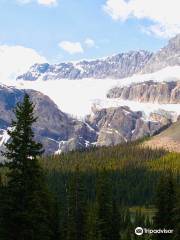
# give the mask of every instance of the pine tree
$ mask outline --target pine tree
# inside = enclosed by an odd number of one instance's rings
[[[67,240],[86,240],[86,234],[85,229],[86,229],[85,225],[86,221],[86,209],[87,207],[84,198],[84,188],[82,183],[82,179],[80,177],[81,172],[80,174],[78,167],[77,167],[69,183],[67,201],[68,201],[67,218]]]
[[[42,145],[34,140],[34,134],[31,126],[36,122],[37,118],[33,116],[34,106],[27,94],[25,94],[23,102],[18,104],[14,111],[16,119],[12,121],[11,130],[7,130],[11,140],[5,145],[6,150],[3,154],[6,159],[6,166],[8,169],[8,180],[7,185],[3,190],[3,205],[1,209],[0,235],[2,240],[50,240],[53,236],[53,229],[52,222],[54,209],[53,208],[54,204],[45,182],[45,177],[37,159],[43,152]]]
[[[160,229],[174,229],[174,218],[175,198],[175,185],[173,177],[171,172],[169,172],[162,176],[161,178],[158,185],[156,197],[156,205],[157,211],[154,219],[155,227],[155,228]],[[170,234],[157,234],[156,239],[161,239],[159,240],[168,239],[172,239],[172,235]]]
[[[111,221],[111,239],[114,240],[119,240],[121,239],[120,230],[124,230],[122,229],[121,228],[121,219],[120,210],[119,210],[117,202],[114,200],[113,199],[112,206]]]
[[[119,240],[120,238],[120,228],[121,222],[119,210],[117,206],[117,202],[113,199],[112,193],[111,182],[109,178],[107,178],[107,173],[105,169],[102,173],[100,173],[99,179],[97,183],[97,201],[98,207],[97,211],[98,219],[98,229],[100,234],[101,240]]]
[[[2,209],[4,204],[3,203],[3,191],[2,176],[0,172],[0,224],[2,221]],[[0,232],[0,240],[1,238],[1,230]]]
[[[103,172],[99,174],[97,182],[97,198],[98,210],[97,208],[98,216],[98,228],[101,240],[107,240],[111,239],[110,233],[111,217],[111,200],[112,196],[110,191],[108,182],[107,177],[106,171],[104,170]]]
[[[89,205],[87,212],[86,227],[86,231],[87,235],[86,240],[101,240],[100,237],[98,229],[98,224],[97,207],[97,202],[93,203],[90,204],[92,205]]]
[[[176,205],[174,211],[174,213],[175,217],[174,215],[175,223],[175,233],[174,240],[179,240],[180,238],[180,191],[178,187],[176,198]],[[178,186],[179,188],[179,185]]]

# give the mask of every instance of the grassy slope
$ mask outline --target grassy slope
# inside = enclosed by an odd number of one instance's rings
[[[180,120],[179,120],[166,130],[160,134],[159,135],[163,137],[169,137],[174,140],[177,141],[179,141],[180,143]]]
[[[170,151],[179,152],[180,152],[180,120],[179,120],[170,127],[161,133],[155,136],[149,140],[144,144],[147,146],[149,146],[153,148],[157,148],[162,147]]]

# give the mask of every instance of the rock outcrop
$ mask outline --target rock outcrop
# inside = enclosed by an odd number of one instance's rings
[[[96,141],[96,132],[92,129],[85,123],[71,117],[59,110],[55,103],[48,97],[41,93],[33,90],[25,90],[30,96],[32,100],[35,105],[35,116],[38,116],[38,120],[33,127],[35,132],[35,136],[38,141],[42,142],[45,149],[45,154],[53,153],[57,151],[61,151],[61,148],[60,148],[62,141],[67,142],[71,140],[70,150],[79,149],[85,148],[87,144]],[[12,87],[0,86],[0,141],[2,145],[6,135],[6,128],[10,126],[11,121],[14,117],[13,110],[17,103],[22,101],[24,95],[24,91],[13,88]],[[64,149],[63,145],[63,150],[69,150],[69,148]]]
[[[77,149],[84,149],[95,145],[99,146],[106,145],[115,145],[124,142],[132,141],[147,136],[151,136],[160,131],[165,126],[170,123],[162,117],[158,119],[157,115],[152,115],[152,120],[146,121],[143,117],[141,112],[133,112],[127,107],[122,107],[102,109],[98,109],[94,108],[92,114],[86,117],[85,121],[80,121],[71,117],[59,110],[55,103],[50,98],[39,92],[32,90],[25,90],[30,96],[35,105],[34,115],[38,117],[38,121],[33,126],[35,133],[35,138],[43,144],[46,154],[58,153],[70,151]],[[17,103],[22,101],[24,94],[24,90],[19,90],[12,87],[0,86],[0,147],[5,142],[9,140],[6,129],[10,126],[11,120],[14,118],[13,109]]]
[[[180,83],[179,81],[175,82],[174,81],[170,82],[159,82],[147,81],[149,82],[138,83],[123,87],[116,87],[110,90],[107,95],[108,98],[119,98],[125,100],[131,100],[141,102],[147,102],[156,103],[169,104],[167,103],[174,104],[179,104],[180,102]]]
[[[148,136],[151,136],[158,132],[163,127],[167,124],[163,122],[153,121],[147,121],[143,119],[142,112],[135,112],[131,111],[128,107],[119,107],[115,108],[100,109],[102,110],[95,109],[92,115],[87,116],[86,120],[88,124],[98,132],[97,145],[100,146],[105,145],[109,146],[110,145],[114,145],[125,142],[132,141]]]

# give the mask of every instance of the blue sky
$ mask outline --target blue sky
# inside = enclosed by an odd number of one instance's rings
[[[148,34],[143,28],[150,25],[152,21],[147,18],[141,19],[133,18],[129,18],[123,21],[113,18],[103,7],[108,2],[104,0],[59,0],[56,5],[52,5],[38,4],[36,0],[23,3],[21,3],[15,0],[0,0],[0,44],[12,46],[18,45],[36,50],[39,54],[43,56],[50,62],[57,62],[87,58],[94,58],[101,57],[131,50],[142,49],[153,51],[155,51],[161,47],[167,42],[167,38],[161,37],[154,34]],[[76,43],[75,47],[79,49],[72,52],[67,51],[68,46],[66,46],[67,42],[72,43]],[[65,45],[65,49],[62,47]]]

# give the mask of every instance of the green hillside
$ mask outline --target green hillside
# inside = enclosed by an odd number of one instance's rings
[[[157,210],[154,206],[157,186],[160,178],[165,172],[170,170],[173,174],[175,181],[180,183],[180,153],[171,153],[161,149],[142,148],[141,142],[135,142],[109,147],[105,147],[95,148],[83,151],[76,151],[54,156],[44,157],[39,160],[47,176],[47,181],[51,191],[57,202],[56,210],[57,226],[56,239],[74,240],[79,239],[79,235],[83,234],[82,240],[102,240],[106,239],[119,240],[137,240],[133,230],[138,226],[145,226],[153,229],[154,219]],[[137,239],[140,239],[149,240],[149,236],[146,235]],[[109,236],[104,238],[100,233]],[[5,169],[1,168],[1,177],[3,172]]]
[[[79,175],[82,179],[85,188],[88,192],[88,197],[92,200],[99,174],[105,172],[106,177],[110,180],[107,180],[112,183],[112,187],[119,202],[123,201],[127,206],[142,205],[153,205],[154,193],[157,182],[162,173],[167,170],[171,170],[179,179],[180,171],[180,153],[170,153],[161,149],[153,150],[149,148],[142,148],[139,143],[130,143],[112,147],[104,147],[78,152],[80,151],[76,151],[57,156],[53,156],[41,159],[41,161],[48,174],[48,180],[52,189],[57,192],[61,191],[61,198],[65,193],[62,194],[66,181],[68,182],[72,174],[78,169]]]
[[[174,140],[177,141],[179,141],[180,143],[180,120],[179,120],[166,130],[160,134],[160,136],[169,137]]]
[[[81,207],[79,211],[83,211],[88,219],[87,221],[88,235],[95,234],[90,239],[97,240],[96,231],[99,223],[96,222],[99,217],[98,209],[102,209],[103,213],[108,212],[110,206],[112,212],[112,204],[115,203],[117,208],[116,213],[120,212],[123,229],[121,231],[122,240],[127,240],[134,239],[134,229],[138,226],[152,227],[154,216],[156,210],[154,206],[157,186],[160,178],[167,171],[171,170],[176,181],[180,182],[180,153],[170,153],[161,149],[142,148],[140,141],[135,143],[129,143],[112,147],[104,147],[91,149],[84,151],[77,151],[71,152],[57,156],[53,156],[41,159],[42,164],[47,173],[48,182],[51,190],[55,193],[59,202],[60,226],[61,229],[66,229],[69,207],[75,201],[74,196],[79,197],[79,202]],[[113,216],[113,224],[108,222],[106,228],[113,225],[115,220],[118,216]],[[147,236],[139,239],[149,239]],[[107,216],[106,220],[110,218]]]

